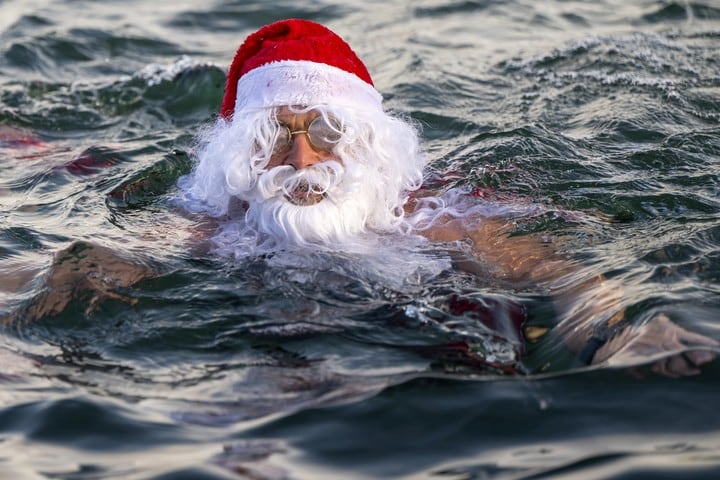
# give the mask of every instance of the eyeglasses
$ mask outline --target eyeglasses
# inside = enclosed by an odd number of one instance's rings
[[[327,152],[331,152],[336,145],[341,139],[343,134],[340,128],[335,121],[327,119],[321,115],[311,121],[307,128],[304,130],[291,131],[287,125],[279,124],[279,126],[272,153],[274,155],[284,153],[290,150],[294,141],[293,136],[300,134],[306,134],[309,141],[312,147],[317,150]]]

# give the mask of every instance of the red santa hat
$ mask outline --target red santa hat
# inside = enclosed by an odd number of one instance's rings
[[[285,106],[289,105],[308,106],[324,105],[343,106],[358,109],[382,109],[382,96],[375,88],[366,67],[346,42],[336,34],[324,26],[314,22],[298,19],[288,19],[269,24],[249,36],[239,48],[229,69],[224,97],[220,114],[229,119],[237,112],[260,108]]]

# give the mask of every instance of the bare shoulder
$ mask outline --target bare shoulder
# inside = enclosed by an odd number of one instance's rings
[[[474,255],[492,268],[502,279],[515,282],[552,280],[566,274],[572,269],[572,265],[561,258],[555,246],[549,237],[535,234],[521,234],[516,231],[516,226],[512,219],[502,217],[485,216],[473,218],[440,218],[433,225],[419,233],[433,241],[441,242],[468,241]]]

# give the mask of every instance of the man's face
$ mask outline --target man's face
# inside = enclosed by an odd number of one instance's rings
[[[297,113],[287,107],[283,107],[278,110],[275,118],[278,128],[271,156],[266,167],[269,170],[282,166],[291,167],[296,172],[330,160],[341,162],[333,153],[333,149],[342,136],[340,128],[331,118],[324,117],[318,112],[314,110]],[[325,197],[321,192],[313,191],[313,186],[308,183],[301,183],[294,191],[286,195],[287,200],[298,206],[307,206],[317,204]]]
[[[248,192],[250,198],[245,215],[246,222],[257,230],[279,240],[302,245],[316,244],[335,245],[355,241],[366,229],[368,220],[377,209],[376,201],[379,196],[376,189],[383,182],[371,180],[380,173],[375,165],[368,161],[372,158],[370,150],[362,157],[346,150],[349,141],[357,141],[357,137],[350,137],[346,122],[355,120],[346,116],[343,123],[329,112],[285,107],[277,110],[270,121],[273,125],[267,138],[261,137],[257,140],[258,153],[265,153],[267,159],[257,171],[254,184]]]

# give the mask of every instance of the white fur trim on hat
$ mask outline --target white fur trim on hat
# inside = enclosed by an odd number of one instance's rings
[[[270,107],[293,106],[335,105],[362,110],[382,110],[382,95],[372,86],[353,74],[326,64],[307,61],[284,60],[270,63],[254,69],[242,76],[238,82],[234,114],[243,111]]]

